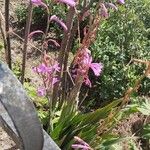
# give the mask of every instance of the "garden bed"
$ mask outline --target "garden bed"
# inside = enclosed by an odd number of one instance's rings
[[[145,122],[145,116],[141,115],[138,114],[140,113],[136,113],[131,115],[126,119],[124,120],[119,122],[113,131],[113,133],[122,136],[130,137],[135,136],[135,141],[134,141],[139,150],[148,150],[149,146],[147,141],[146,140],[142,140],[138,137],[141,136],[138,134],[142,127]],[[35,74],[33,74],[33,72],[32,68],[41,62],[41,54],[34,48],[30,45],[34,45],[36,47],[40,47],[39,41],[36,39],[30,43],[27,53],[27,63],[26,68],[25,81],[31,85],[33,85],[35,90],[38,87],[41,82],[39,76]],[[22,57],[22,48],[23,50],[22,44],[22,40],[13,34],[11,36],[11,49],[12,53],[13,69],[14,73],[19,77],[20,76],[20,72]],[[11,0],[10,7],[10,14],[11,18],[10,20],[10,24],[14,32],[18,34],[21,38],[24,38],[24,26],[22,26],[18,25],[17,19],[15,11],[20,5],[25,4],[26,4],[26,1]],[[15,144],[13,141],[1,127],[0,130],[0,148],[1,146],[4,150],[7,149],[16,149]],[[51,57],[58,55],[59,50],[55,51],[56,50],[49,50],[48,54]],[[128,150],[129,149],[128,145],[128,141],[124,141],[126,142],[123,142],[124,147],[123,145],[124,150]],[[4,49],[0,52],[0,56],[3,61],[5,61]],[[38,110],[40,106],[41,108],[41,102],[39,102],[32,100],[35,102],[35,106],[36,106]],[[0,0],[0,9],[1,7],[4,12],[4,8],[3,1]],[[73,54],[71,52],[69,57],[70,61],[70,63],[73,58]],[[48,109],[43,106],[44,111],[47,111]],[[32,87],[27,89],[30,91],[28,92],[32,91]],[[0,35],[0,42],[2,41],[2,37]],[[34,94],[36,93],[32,93],[30,94]],[[35,97],[32,99],[36,99]],[[148,99],[150,98],[145,98]],[[92,111],[94,110],[89,110]]]

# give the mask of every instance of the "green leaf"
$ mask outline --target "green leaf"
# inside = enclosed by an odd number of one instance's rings
[[[150,139],[150,124],[146,124],[143,129],[142,132],[142,137],[146,139]]]
[[[122,100],[118,99],[120,100],[116,100],[102,108],[96,110],[96,111],[89,113],[85,114],[85,119],[83,119],[83,121],[82,125],[90,123],[91,124],[97,123],[100,119],[103,119],[107,117],[111,110],[115,107],[120,103],[121,103]]]
[[[148,100],[144,100],[146,101],[142,103],[137,109],[144,115],[148,115],[149,117],[150,113],[150,102]]]

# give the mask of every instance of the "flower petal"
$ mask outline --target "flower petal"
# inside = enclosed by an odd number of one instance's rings
[[[125,4],[125,1],[123,0],[118,0],[116,1],[120,4]]]
[[[62,22],[56,15],[52,15],[54,16],[51,16],[50,21],[55,21],[61,25],[66,32],[68,29],[64,22]]]
[[[108,11],[106,7],[102,2],[101,7],[101,12],[100,12],[102,17],[107,19],[109,16],[109,15]]]
[[[74,136],[74,139],[78,142],[89,147],[90,147],[89,144],[88,144],[83,140],[79,137],[78,136]]]
[[[76,4],[74,0],[58,0],[59,2],[64,3],[72,7],[75,7]]]
[[[37,90],[38,97],[39,96],[45,96],[46,94],[46,89],[43,87],[39,87]]]
[[[101,63],[91,63],[90,67],[93,71],[96,76],[99,76],[102,70],[103,66]]]
[[[91,149],[87,146],[79,144],[73,144],[71,147],[74,149],[80,149],[85,150],[89,150]]]
[[[91,82],[88,77],[84,79],[84,83],[90,87],[92,87],[92,86]]]
[[[31,0],[32,3],[36,5],[41,5],[42,3],[42,1],[40,0]]]
[[[59,81],[58,78],[53,78],[52,81],[52,85],[53,85]]]

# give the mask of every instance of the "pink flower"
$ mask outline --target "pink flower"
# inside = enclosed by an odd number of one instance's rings
[[[79,78],[77,77],[82,76],[84,79],[84,83],[90,87],[91,87],[91,82],[88,77],[88,73],[90,68],[91,68],[96,76],[99,76],[102,70],[103,66],[101,63],[92,63],[92,57],[90,52],[87,48],[83,48],[81,51],[80,49],[75,58],[74,64],[78,67],[77,68],[73,70],[74,74],[76,73],[76,76],[74,77]]]
[[[75,141],[79,142],[80,143],[89,147],[89,144],[88,144],[83,140],[79,137],[78,136],[74,136]]]
[[[74,0],[56,0],[62,3],[64,3],[72,7],[75,7],[76,4]]]
[[[125,1],[123,0],[118,0],[116,1],[120,4],[125,4]]]
[[[28,37],[31,39],[33,36],[33,35],[38,34],[43,34],[44,36],[44,32],[40,30],[36,30],[36,31],[31,32]]]
[[[117,11],[119,9],[112,3],[106,3],[106,6],[113,9]]]
[[[102,17],[107,19],[109,16],[109,15],[108,11],[106,7],[102,2],[101,4],[101,12],[100,12]]]
[[[77,149],[88,150],[92,150],[92,148],[88,145],[90,144],[88,144],[80,138],[76,136],[74,138],[76,142],[80,143],[78,144],[73,144],[72,147],[73,149]]]
[[[77,149],[88,150],[92,150],[90,148],[84,145],[78,144],[73,144],[71,147],[76,150]]]
[[[87,76],[84,80],[84,82],[87,86],[92,87],[91,81],[90,81],[88,77]]]
[[[51,69],[52,68],[48,67],[43,63],[41,64],[37,67],[33,67],[33,71],[39,73],[46,73],[50,71]]]
[[[56,79],[55,76],[52,80],[52,85],[53,85],[59,81],[57,77]]]
[[[34,67],[32,68],[34,72],[38,73],[38,74],[42,80],[43,82],[43,83],[42,87],[38,88],[37,91],[38,95],[41,96],[45,96],[47,92],[51,92],[53,89],[53,85],[59,81],[57,77],[57,74],[56,73],[60,71],[60,68],[58,62],[50,57],[50,56],[47,55],[45,51],[43,59],[43,63],[39,65],[36,67]]]
[[[51,42],[57,47],[60,47],[60,45],[57,41],[52,39],[49,39],[42,44],[47,48],[48,47],[48,43]]]
[[[103,65],[100,63],[91,63],[90,67],[93,71],[95,75],[95,76],[99,76],[102,71]]]
[[[39,87],[37,90],[38,97],[39,96],[45,96],[46,94],[46,89],[43,87]]]
[[[31,0],[31,3],[35,5],[36,6],[44,6],[48,11],[48,8],[46,4],[41,1],[43,0]]]
[[[68,29],[64,22],[62,22],[56,15],[52,15],[54,16],[51,16],[50,21],[55,21],[61,25],[66,32]]]
[[[60,70],[59,64],[57,63],[55,63],[52,67],[55,71],[59,72]]]
[[[40,0],[31,0],[32,3],[39,6],[40,5],[42,5],[42,1]]]

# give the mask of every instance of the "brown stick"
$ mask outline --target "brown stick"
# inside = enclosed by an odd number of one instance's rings
[[[68,13],[66,21],[66,25],[68,29],[66,33],[66,31],[64,31],[63,41],[62,39],[60,51],[58,58],[58,62],[60,65],[61,70],[58,74],[59,77],[61,78],[63,67],[64,62],[64,58],[68,44],[70,37],[72,27],[74,14],[75,14],[75,8],[73,8],[71,7]],[[59,84],[55,84],[53,92],[53,101],[56,101],[56,99],[58,95]],[[65,86],[64,88],[63,86],[63,92],[64,90]]]
[[[6,62],[8,62],[7,59],[7,53],[6,46],[7,44],[6,39],[6,35],[5,31],[3,27],[6,25],[2,24],[2,21],[3,23],[5,19],[4,18],[0,10],[0,29],[2,36],[3,41],[5,50],[5,56]]]
[[[9,27],[9,8],[10,0],[5,0],[5,24],[6,38],[6,46],[5,44],[6,51],[6,55],[5,53],[6,57],[6,60],[8,65],[10,69],[12,68],[11,55],[11,49],[10,42]]]
[[[22,71],[21,82],[23,85],[24,81],[25,72],[26,60],[27,54],[28,40],[29,40],[28,36],[30,32],[31,21],[32,17],[32,13],[33,9],[32,10],[32,5],[31,0],[28,8],[28,17],[26,23],[25,35],[25,39],[23,48],[23,52],[22,67]]]

